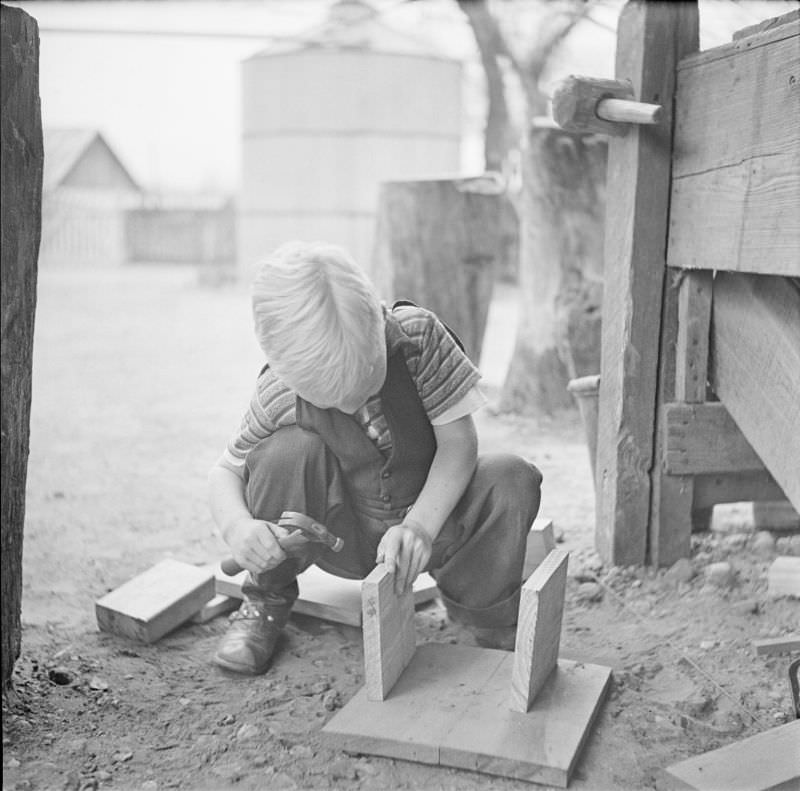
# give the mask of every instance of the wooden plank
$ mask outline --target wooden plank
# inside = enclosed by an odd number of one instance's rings
[[[508,709],[507,696],[514,656],[508,652],[457,645],[421,644],[387,701],[370,701],[363,688],[322,729],[323,740],[329,745],[355,753],[365,753],[441,765],[566,787],[606,692],[610,678],[610,668],[561,660],[533,709],[525,715]]]
[[[761,471],[694,476],[694,493],[693,506],[695,510],[701,510],[720,503],[767,500],[776,500],[784,497],[783,491],[766,469]]]
[[[800,651],[800,633],[797,634],[774,638],[768,638],[753,640],[752,642],[757,655],[774,655],[783,653]]]
[[[511,683],[509,705],[512,710],[527,713],[539,693],[556,667],[559,651],[568,559],[567,551],[553,549],[522,587]]]
[[[523,570],[523,579],[527,579],[531,574],[544,560],[556,545],[553,530],[553,523],[551,519],[537,517],[534,521],[528,535],[526,547],[526,555]]]
[[[795,508],[800,509],[800,476],[797,472],[800,455],[800,316],[800,288],[789,280],[777,277],[718,273],[714,285],[713,353],[711,370],[712,386],[745,436]]]
[[[687,273],[668,267],[662,304],[659,361],[659,384],[656,416],[655,463],[651,475],[651,492],[648,552],[650,562],[656,566],[671,566],[677,559],[689,556],[691,532],[698,517],[694,510],[694,479],[691,475],[677,476],[668,474],[663,463],[665,452],[665,404],[673,400],[700,402],[705,400],[708,375],[708,359],[712,290],[712,272]]]
[[[629,3],[623,8],[618,27],[616,78],[631,80],[637,99],[663,105],[665,119],[657,126],[631,127],[625,136],[610,139],[607,187],[609,198],[606,217],[605,266],[597,471],[597,550],[604,560],[613,564],[641,564],[646,560],[653,456],[659,351],[659,331],[666,252],[667,223],[670,185],[672,110],[677,58],[697,47],[697,3]]]
[[[209,570],[171,559],[165,559],[122,585],[97,601],[94,606],[99,629],[148,643],[153,642],[187,621],[214,597],[214,578]]]
[[[676,763],[663,771],[658,779],[657,789],[690,789],[697,791],[785,791],[797,789],[800,776],[800,750],[796,749],[800,741],[800,719],[769,730],[710,752]]]
[[[312,566],[298,576],[299,596],[293,608],[294,613],[305,615],[360,628],[362,624],[362,606],[361,581],[342,578],[330,574],[315,566]],[[217,593],[242,599],[241,587],[246,577],[246,571],[233,576],[226,575],[217,564],[214,568],[216,589]],[[439,594],[435,580],[427,572],[418,576],[413,585],[414,605],[419,606],[433,600]]]
[[[768,19],[756,24],[748,26],[734,32],[732,38],[736,41],[762,33],[774,31],[781,34],[784,31],[775,31],[775,29],[788,23],[800,20],[800,9],[795,9],[780,16]]]
[[[764,464],[742,433],[724,405],[718,401],[701,404],[674,403],[665,405],[664,424],[664,465],[668,474],[687,475],[764,470]]]
[[[679,72],[669,243],[670,266],[789,275],[800,275],[800,182],[797,178],[800,161],[800,137],[796,132],[796,118],[800,116],[800,92],[796,88],[797,69],[800,64],[800,22],[782,25],[779,37],[766,41],[759,37],[727,46],[724,58],[683,61]]]
[[[788,556],[780,556],[774,560],[768,571],[768,595],[772,598],[786,596],[800,598],[800,557]]]
[[[379,564],[362,583],[363,624],[365,680],[369,700],[381,701],[385,699],[415,653],[414,603],[411,591],[399,596],[394,593],[394,575],[387,570],[384,564]]]
[[[242,602],[240,598],[228,596],[220,594],[216,594],[213,598],[206,603],[190,620],[194,623],[206,623],[221,615],[227,614],[238,608]]]

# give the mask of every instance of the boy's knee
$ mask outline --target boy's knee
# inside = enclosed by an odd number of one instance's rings
[[[486,458],[486,467],[496,491],[503,495],[510,497],[525,496],[525,494],[535,495],[537,500],[540,492],[543,476],[536,466],[519,456],[511,454],[497,454]]]

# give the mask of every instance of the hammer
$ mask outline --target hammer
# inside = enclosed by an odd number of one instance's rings
[[[286,529],[295,529],[290,534],[278,540],[281,547],[288,556],[296,555],[310,542],[316,542],[324,544],[334,552],[340,552],[344,545],[343,540],[333,534],[322,524],[302,513],[291,511],[284,511],[277,524]],[[244,569],[232,558],[227,558],[221,562],[221,570],[230,577],[237,574]]]

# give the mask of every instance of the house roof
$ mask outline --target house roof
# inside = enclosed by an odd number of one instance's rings
[[[100,132],[94,129],[78,128],[45,128],[43,132],[44,144],[44,158],[43,191],[47,192],[61,185],[88,150],[94,145],[98,144],[104,147],[113,158],[134,189],[141,189],[131,175],[105,140]]]

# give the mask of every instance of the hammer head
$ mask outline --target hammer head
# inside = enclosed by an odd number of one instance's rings
[[[302,513],[291,511],[283,511],[277,525],[286,529],[294,529],[300,531],[307,540],[323,543],[335,552],[340,552],[344,545],[343,539],[334,535],[322,524]]]

